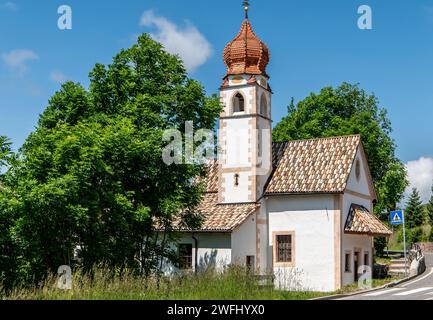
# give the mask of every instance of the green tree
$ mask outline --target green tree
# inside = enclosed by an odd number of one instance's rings
[[[385,109],[379,107],[378,99],[373,95],[369,95],[357,85],[343,83],[339,88],[326,87],[318,94],[313,93],[296,105],[292,102],[288,109],[288,114],[276,127],[273,133],[274,140],[278,142],[294,140],[356,134],[361,135],[370,166],[378,197],[378,201],[375,207],[375,211],[382,219],[387,220],[387,211],[395,209],[397,204],[401,199],[407,186],[406,173],[404,166],[397,158],[395,154],[396,146],[391,137],[392,128]]]
[[[418,190],[414,187],[408,201],[405,212],[405,219],[407,227],[410,228],[420,227],[424,222],[424,209],[422,205],[422,203]]]
[[[16,244],[13,240],[13,236],[11,231],[14,225],[15,217],[11,213],[15,203],[9,199],[13,199],[10,189],[7,189],[4,171],[11,165],[13,157],[10,140],[4,136],[0,136],[0,283],[7,287],[11,285],[13,279],[17,277],[19,271],[19,267],[17,251],[18,248]]]
[[[121,271],[128,267],[147,274],[160,268],[162,259],[174,256],[167,244],[177,237],[170,227],[180,211],[191,212],[201,199],[202,185],[194,183],[195,178],[204,174],[205,168],[201,164],[165,165],[161,158],[167,143],[162,140],[165,129],[185,130],[185,121],[193,121],[195,129],[213,129],[221,107],[217,97],[206,97],[203,87],[196,81],[189,78],[179,58],[165,52],[160,44],[154,41],[147,35],[142,35],[130,49],[122,50],[107,67],[98,63],[90,74],[90,85],[88,90],[76,83],[68,82],[50,99],[48,106],[40,118],[36,131],[29,136],[19,154],[19,159],[7,173],[7,190],[0,195],[0,204],[7,208],[4,214],[13,222],[13,241],[9,245],[21,272],[17,277],[22,281],[38,280],[64,264],[73,264],[73,251],[79,245],[81,249],[81,265],[87,270],[101,264]],[[162,235],[154,230],[157,225],[166,230]]]
[[[432,195],[430,199],[428,205],[427,203],[426,208],[428,223],[433,226],[433,186],[432,188]]]
[[[11,145],[12,145],[10,141],[7,137],[3,136],[0,136],[0,175],[1,173],[3,168],[10,163],[10,161],[12,154]]]

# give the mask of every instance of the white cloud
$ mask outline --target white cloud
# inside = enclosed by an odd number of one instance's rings
[[[18,7],[17,6],[14,2],[9,1],[1,4],[0,5],[0,9],[6,9],[12,11],[17,11]]]
[[[13,50],[8,53],[2,53],[0,56],[1,60],[9,67],[14,70],[18,71],[21,76],[28,68],[27,62],[34,60],[38,60],[39,56],[34,52],[30,50],[20,49],[16,49],[18,50]]]
[[[69,79],[68,78],[66,75],[59,71],[54,71],[50,73],[50,79],[55,82],[60,84],[65,82]]]
[[[188,71],[192,72],[205,63],[210,57],[212,53],[212,46],[200,31],[193,25],[187,22],[185,26],[179,26],[163,17],[155,15],[152,10],[144,12],[140,21],[140,26],[151,27],[156,27],[157,31],[151,35],[153,39],[163,44],[166,50],[171,53],[179,55]]]
[[[420,193],[423,202],[427,202],[431,196],[433,180],[433,159],[429,158],[423,157],[415,161],[411,161],[406,164],[406,168],[408,172],[408,179],[410,183],[410,187],[406,191],[406,197],[410,194],[413,188],[417,188]]]

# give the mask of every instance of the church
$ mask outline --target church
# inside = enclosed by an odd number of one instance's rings
[[[227,70],[220,91],[223,110],[220,116],[219,149],[218,159],[209,165],[208,173],[204,182],[206,191],[198,210],[205,218],[199,230],[180,230],[182,236],[177,247],[181,260],[180,269],[193,271],[211,267],[221,271],[231,265],[244,266],[259,275],[273,274],[275,286],[280,289],[331,292],[358,281],[366,266],[373,268],[373,237],[389,237],[392,231],[372,214],[376,195],[361,137],[357,135],[280,143],[272,143],[272,93],[266,68],[270,60],[270,51],[266,44],[256,35],[248,18],[248,6],[246,16],[237,35],[224,49],[223,57]]]

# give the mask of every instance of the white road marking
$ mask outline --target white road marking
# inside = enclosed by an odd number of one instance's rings
[[[403,292],[396,294],[393,295],[395,296],[407,296],[409,295],[418,293],[430,290],[433,290],[433,287],[423,287],[425,288],[420,288]]]
[[[431,271],[427,274],[424,276],[420,278],[418,278],[410,282],[403,284],[406,286],[410,286],[410,285],[418,282],[427,278],[432,275],[433,275],[433,268],[431,268]]]
[[[403,288],[393,288],[388,290],[375,292],[363,295],[365,297],[371,297],[383,295],[398,291],[405,289]]]

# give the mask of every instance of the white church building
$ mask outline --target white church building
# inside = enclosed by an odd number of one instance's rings
[[[276,287],[292,290],[306,290],[332,292],[357,281],[359,268],[364,265],[373,267],[373,237],[388,237],[391,231],[373,215],[373,205],[376,195],[360,135],[277,143],[272,143],[272,94],[266,69],[270,59],[269,49],[255,34],[248,18],[243,21],[239,34],[224,48],[224,61],[228,69],[220,91],[223,110],[220,116],[219,147],[219,159],[210,165],[205,183],[206,191],[198,210],[205,218],[200,230],[182,230],[178,248],[182,263],[181,269],[196,270],[211,266],[222,270],[231,264],[244,265],[259,274],[274,274]]]

